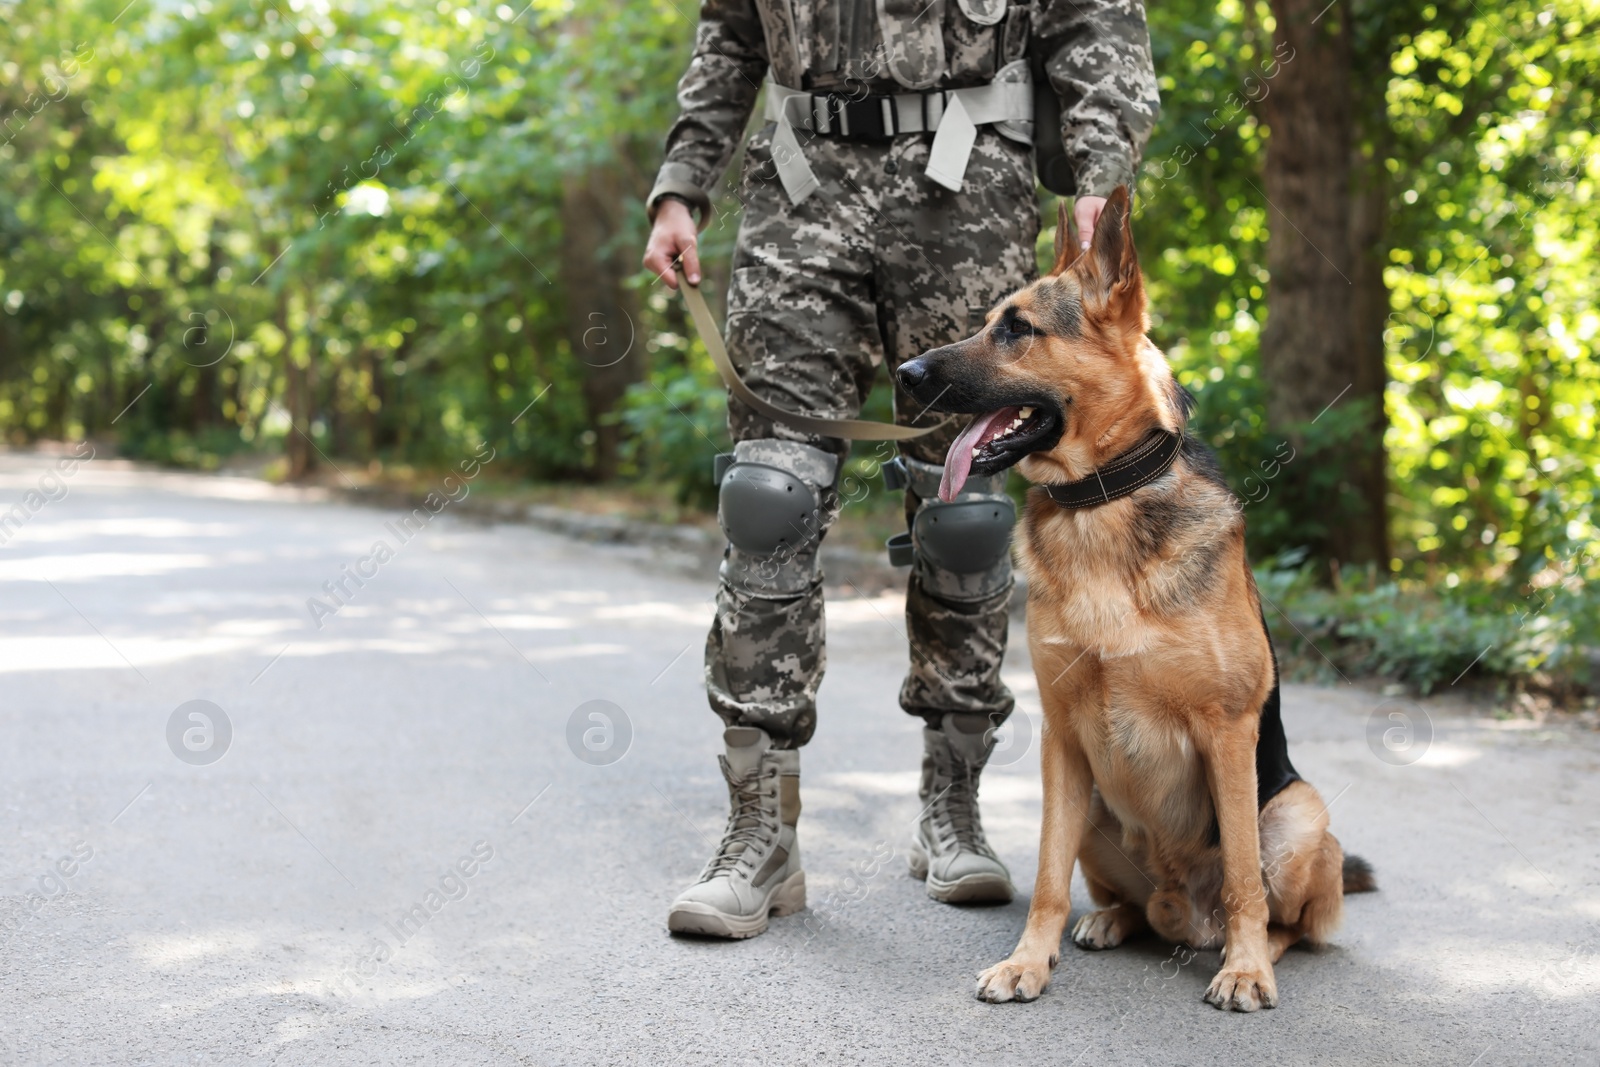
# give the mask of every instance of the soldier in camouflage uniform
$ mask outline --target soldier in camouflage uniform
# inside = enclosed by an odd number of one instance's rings
[[[1060,102],[1060,132],[1085,242],[1106,193],[1133,179],[1158,106],[1142,0],[703,0],[693,59],[679,86],[680,111],[648,206],[654,229],[645,263],[674,285],[670,264],[680,259],[691,282],[699,283],[691,210],[709,222],[712,191],[737,148],[764,80],[768,122],[748,141],[738,193],[744,209],[727,300],[726,347],[751,389],[774,405],[812,416],[854,418],[880,371],[974,333],[995,301],[1032,280],[1038,222],[1033,148],[1033,71],[1040,71]],[[726,723],[723,765],[732,807],[725,838],[697,882],[673,903],[668,926],[676,932],[747,938],[806,902],[796,836],[799,749],[812,737],[825,656],[819,542],[840,509],[839,475],[850,445],[767,419],[730,396],[729,427],[737,449],[722,480],[719,518],[729,538],[704,669],[711,705]],[[903,444],[913,561],[906,602],[912,663],[899,697],[903,710],[924,720],[923,811],[912,846],[911,865],[935,899],[953,902],[1010,900],[1009,873],[984,840],[976,799],[977,779],[1014,698],[1000,679],[1012,585],[1007,535],[1015,514],[1000,477],[971,479],[953,503],[937,499],[944,458],[957,426]],[[939,421],[897,391],[896,421],[916,426]]]

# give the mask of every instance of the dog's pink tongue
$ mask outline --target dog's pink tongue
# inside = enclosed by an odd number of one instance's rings
[[[953,501],[964,485],[969,476],[972,464],[972,452],[990,428],[1003,418],[1009,417],[1014,408],[1003,408],[996,411],[976,416],[951,445],[946,457],[939,493],[940,499],[947,503]]]

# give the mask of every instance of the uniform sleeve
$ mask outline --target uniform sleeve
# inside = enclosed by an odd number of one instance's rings
[[[1063,143],[1075,177],[1078,195],[1107,196],[1119,183],[1131,186],[1160,109],[1143,0],[1043,0],[1035,29],[1044,54],[1046,74],[1060,99]]]
[[[701,0],[699,22],[692,59],[678,86],[679,116],[667,135],[665,160],[647,202],[649,215],[653,221],[659,197],[668,194],[680,196],[696,208],[703,228],[711,214],[711,190],[726,168],[740,142],[768,66],[765,38],[754,0]]]

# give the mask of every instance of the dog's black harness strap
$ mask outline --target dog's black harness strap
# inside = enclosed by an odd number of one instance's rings
[[[1170,469],[1180,451],[1184,438],[1182,434],[1159,428],[1152,431],[1133,449],[1115,458],[1089,476],[1069,483],[1047,485],[1043,487],[1052,500],[1064,508],[1074,509],[1097,506],[1128,495],[1164,474]]]
[[[1272,686],[1261,713],[1255,758],[1258,790],[1258,810],[1264,809],[1268,802],[1291,783],[1302,779],[1289,759],[1286,736],[1281,716],[1281,700],[1278,664],[1270,630],[1266,622],[1263,608],[1260,613],[1261,624],[1268,643],[1272,666]]]
[[[1258,797],[1258,811],[1263,810],[1272,799],[1293,782],[1302,780],[1289,758],[1285,731],[1281,716],[1281,699],[1278,664],[1270,632],[1262,611],[1261,624],[1269,645],[1272,665],[1272,686],[1260,714],[1258,739],[1255,756]],[[1213,814],[1208,837],[1209,846],[1220,846],[1220,825]]]

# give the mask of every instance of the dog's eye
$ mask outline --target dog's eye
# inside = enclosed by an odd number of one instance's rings
[[[1025,320],[1015,315],[1007,315],[997,324],[995,329],[1001,340],[1009,341],[1036,334],[1034,327]]]

